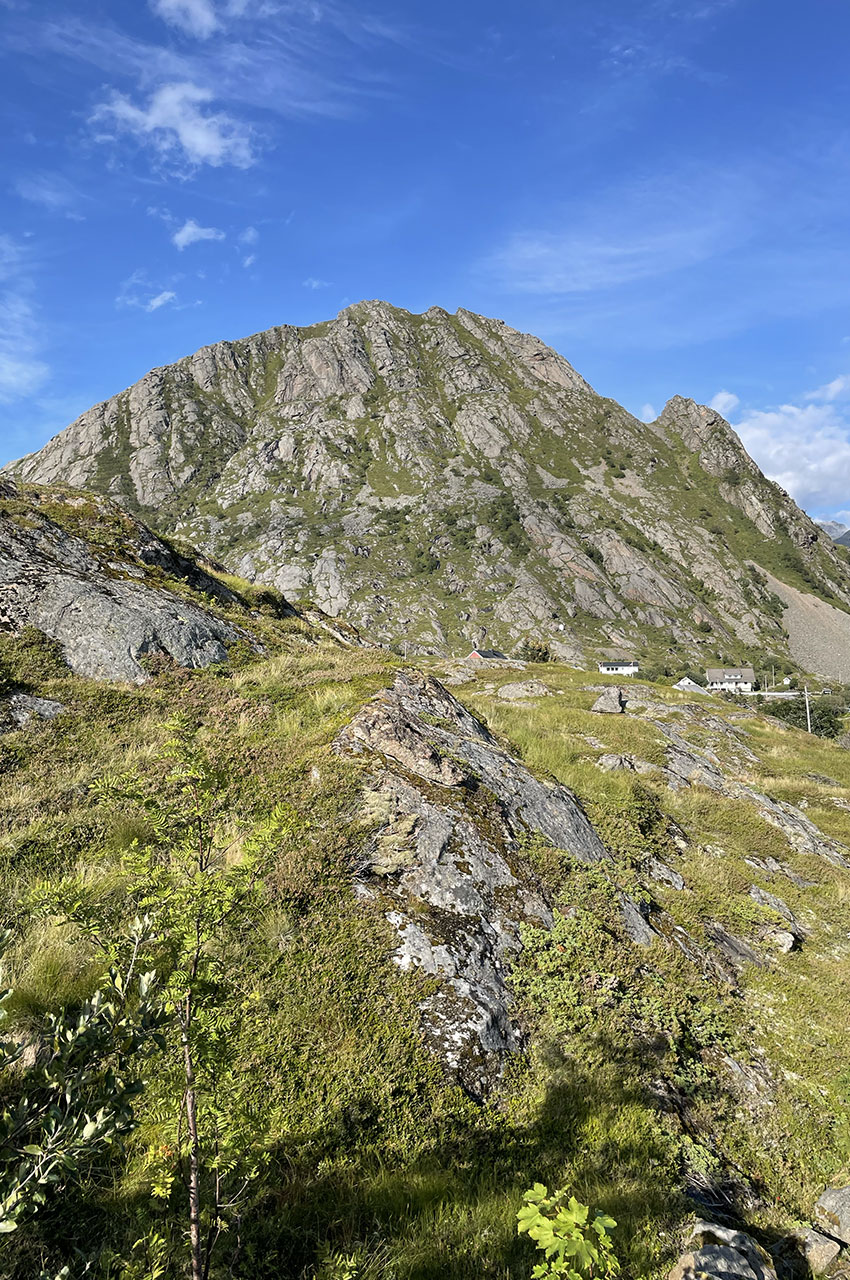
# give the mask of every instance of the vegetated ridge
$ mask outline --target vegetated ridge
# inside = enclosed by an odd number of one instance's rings
[[[535,338],[462,309],[453,315],[437,307],[418,316],[380,302],[363,302],[311,328],[278,327],[239,341],[218,343],[162,369],[88,412],[39,451],[9,468],[27,482],[63,482],[108,493],[168,534],[185,538],[245,578],[274,586],[292,601],[310,600],[388,642],[406,642],[411,652],[449,654],[484,643],[515,651],[525,638],[548,644],[554,655],[582,665],[602,649],[635,651],[657,666],[789,656],[781,602],[767,584],[765,572],[844,611],[850,608],[847,556],[752,462],[732,429],[716,412],[676,396],[655,422],[645,424],[593,390],[566,360]]]
[[[125,1280],[189,1275],[191,1163],[196,1165],[201,1245],[211,1280],[501,1280],[530,1274],[533,1250],[515,1228],[523,1191],[539,1180],[614,1218],[613,1244],[626,1276],[665,1276],[697,1216],[752,1232],[790,1275],[806,1271],[797,1224],[811,1220],[821,1190],[847,1181],[848,898],[850,894],[850,752],[734,702],[637,680],[623,687],[556,662],[531,666],[434,662],[416,670],[320,614],[309,615],[161,538],[103,496],[5,483],[0,494],[0,594],[11,602],[0,629],[0,940],[7,991],[0,1002],[1,1188],[23,1188],[4,1217],[2,1280],[77,1272]],[[55,608],[61,593],[75,590],[88,609]],[[197,1145],[186,1127],[190,1087]]]

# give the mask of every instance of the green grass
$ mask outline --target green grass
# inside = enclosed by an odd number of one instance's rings
[[[391,682],[398,661],[381,650],[342,649],[253,598],[269,655],[208,672],[162,672],[144,687],[112,687],[70,677],[33,638],[0,646],[9,676],[68,706],[65,716],[0,738],[0,892],[3,921],[18,931],[9,959],[17,1032],[31,1036],[44,1012],[85,999],[99,976],[95,957],[50,922],[28,926],[21,909],[33,887],[47,876],[81,875],[94,892],[116,893],[116,861],[145,831],[143,816],[100,803],[91,786],[103,774],[130,772],[156,795],[165,784],[160,753],[167,719],[178,709],[194,722],[222,777],[222,821],[235,841],[284,800],[297,819],[267,867],[268,902],[237,962],[243,1006],[238,1043],[231,1046],[245,1137],[265,1150],[265,1165],[246,1207],[235,1277],[332,1280],[336,1258],[352,1258],[358,1280],[526,1280],[534,1252],[514,1231],[522,1190],[536,1180],[561,1186],[618,1219],[614,1241],[628,1277],[661,1277],[675,1255],[681,1224],[694,1209],[687,1187],[714,1188],[735,1199],[742,1177],[755,1185],[761,1202],[743,1212],[763,1239],[807,1213],[823,1186],[844,1177],[850,1157],[845,1050],[850,1027],[846,922],[850,877],[839,869],[795,853],[746,801],[725,800],[700,788],[671,793],[657,774],[602,773],[593,763],[602,749],[664,764],[664,740],[657,727],[637,717],[595,715],[589,708],[605,678],[552,663],[526,669],[554,692],[516,705],[496,697],[516,671],[487,669],[457,691],[534,773],[572,786],[615,858],[606,874],[532,840],[524,849],[558,911],[554,932],[530,927],[514,974],[515,1016],[528,1040],[490,1101],[475,1104],[442,1072],[418,1038],[419,1006],[430,980],[392,964],[394,942],[380,898],[365,904],[351,892],[351,872],[371,828],[360,795],[373,782],[369,763],[336,755],[332,739],[371,695]],[[175,1204],[150,1193],[175,1138],[171,1120],[180,1082],[165,1070],[152,1078],[139,1109],[140,1125],[126,1149],[10,1243],[3,1275],[18,1280],[68,1259],[74,1240],[103,1240],[102,1275],[133,1277],[106,1257],[127,1257],[132,1242],[156,1232],[179,1253],[181,1227]],[[685,696],[660,683],[634,689],[694,744],[716,743],[731,774],[780,798],[808,801],[808,814],[836,839],[850,833],[850,814],[830,802],[850,795],[850,754],[714,698],[691,720]],[[624,940],[616,889],[640,898],[647,856],[661,857],[684,874],[687,892],[651,884],[656,905],[704,947],[707,919],[752,939],[770,918],[747,894],[752,882],[780,894],[811,931],[802,952],[741,975],[739,990],[660,941],[647,951]],[[767,1101],[741,1094],[722,1062],[724,1055],[749,1063],[759,1045],[770,1081]],[[759,875],[743,861],[753,853],[781,860],[817,884],[806,890]],[[735,761],[734,743],[703,717],[715,716],[757,753],[757,762]],[[692,843],[683,855],[670,841],[668,818],[680,823]]]

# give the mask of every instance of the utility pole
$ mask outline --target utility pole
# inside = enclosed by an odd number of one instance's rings
[[[806,708],[807,728],[808,731],[811,735],[812,730],[808,688],[806,684],[804,687],[805,704]]]

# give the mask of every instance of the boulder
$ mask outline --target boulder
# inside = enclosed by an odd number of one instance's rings
[[[777,1280],[776,1273],[771,1257],[753,1238],[744,1232],[701,1221],[696,1223],[687,1242],[690,1248],[679,1260],[669,1273],[668,1280]]]
[[[625,710],[625,697],[622,689],[617,686],[610,686],[603,691],[592,706],[591,711],[599,713],[616,714],[623,714]]]
[[[839,1255],[841,1251],[841,1246],[837,1241],[812,1228],[798,1232],[795,1236],[813,1274],[820,1275],[826,1272]]]
[[[816,1204],[815,1215],[818,1223],[833,1237],[845,1245],[850,1245],[850,1186],[840,1188],[830,1188],[825,1191]]]
[[[519,701],[527,699],[550,695],[550,691],[542,681],[532,679],[527,681],[517,682],[511,682],[504,685],[498,690],[498,696],[501,700],[510,701]]]

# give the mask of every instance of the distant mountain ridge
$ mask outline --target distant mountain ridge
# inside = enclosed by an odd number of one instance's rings
[[[824,532],[834,541],[840,542],[843,535],[849,532],[848,526],[840,522],[832,520],[816,520],[815,522],[820,529]]]
[[[729,425],[714,411],[677,396],[647,425],[599,394],[564,359],[538,339],[466,310],[451,314],[436,306],[418,316],[381,302],[363,302],[309,328],[278,327],[239,341],[217,343],[142,378],[137,384],[84,414],[39,451],[7,468],[31,484],[62,482],[110,494],[165,533],[187,539],[244,577],[274,585],[293,601],[310,599],[388,642],[407,641],[414,650],[451,653],[484,641],[514,651],[525,638],[549,644],[554,654],[578,663],[606,649],[734,660],[788,652],[781,605],[764,574],[849,609],[850,585],[846,555],[757,467]]]

